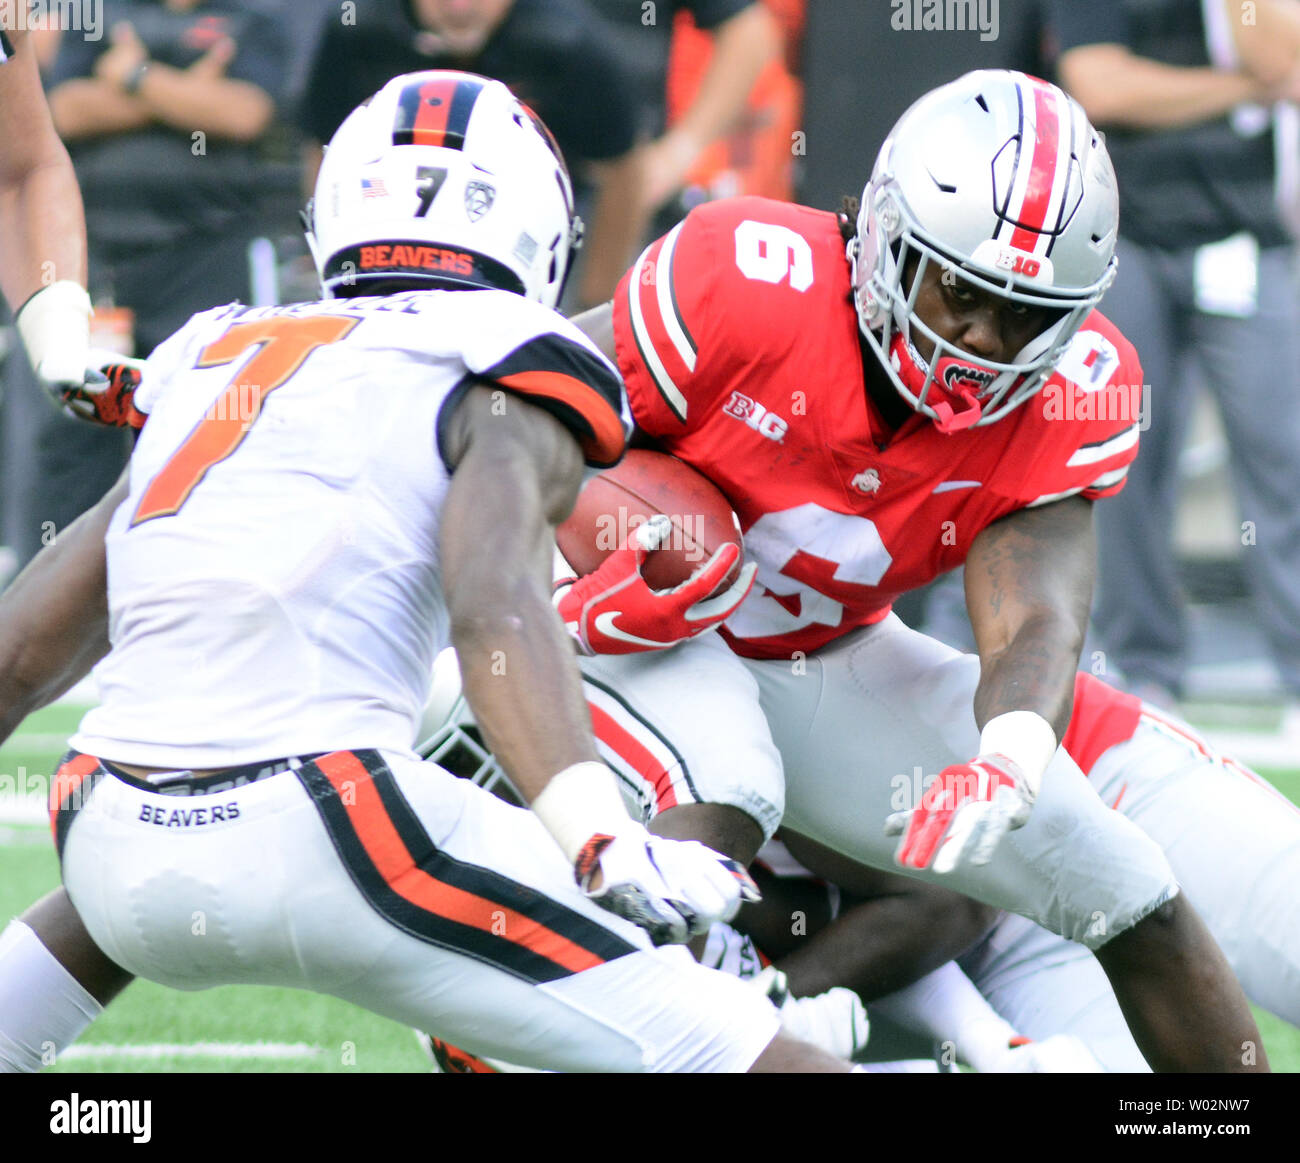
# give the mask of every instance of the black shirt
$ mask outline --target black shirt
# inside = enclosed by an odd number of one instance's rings
[[[1120,234],[1144,245],[1171,248],[1206,244],[1246,230],[1255,234],[1262,246],[1282,245],[1290,241],[1275,207],[1275,142],[1272,128],[1253,136],[1242,136],[1226,116],[1189,127],[1149,130],[1103,127],[1120,186]],[[1055,55],[1085,44],[1113,43],[1125,46],[1137,56],[1180,67],[1205,67],[1211,64],[1200,0],[1048,0],[1048,44]]]
[[[93,248],[109,261],[142,249],[174,246],[192,232],[218,232],[249,224],[259,209],[260,175],[256,145],[222,140],[210,133],[197,142],[191,133],[158,124],[138,130],[75,140],[68,144],[84,197],[88,234]],[[105,0],[104,28],[128,21],[154,61],[179,69],[188,68],[224,36],[233,40],[238,48],[225,77],[255,83],[275,101],[279,99],[288,47],[279,22],[234,0],[208,0],[185,13],[145,0]],[[96,59],[112,45],[108,35],[94,41],[78,36],[63,36],[49,82],[51,91],[67,79],[93,77]]]
[[[298,121],[307,136],[326,143],[349,113],[397,74],[448,67],[468,70],[505,82],[518,97],[532,107],[552,131],[569,163],[615,158],[626,153],[636,141],[635,97],[626,79],[624,62],[605,23],[581,0],[518,0],[476,58],[466,60],[423,48],[427,39],[412,25],[400,0],[359,0],[356,23],[344,25],[333,16],[328,18],[309,76]]]

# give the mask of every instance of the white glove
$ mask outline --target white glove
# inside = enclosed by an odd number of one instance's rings
[[[769,965],[753,981],[754,986],[776,1005],[780,1013],[782,1030],[792,1037],[811,1044],[838,1058],[850,1060],[866,1048],[869,1036],[869,1022],[866,1009],[858,995],[848,988],[836,987],[814,996],[799,998],[790,996],[784,973]]]
[[[679,943],[706,932],[715,921],[732,919],[742,903],[759,901],[759,890],[742,865],[695,841],[676,841],[654,836],[639,824],[631,821],[620,827],[618,835],[598,834],[591,836],[575,860],[575,878],[589,898],[602,907],[644,928],[655,944]],[[602,881],[594,892],[589,886],[599,872]]]

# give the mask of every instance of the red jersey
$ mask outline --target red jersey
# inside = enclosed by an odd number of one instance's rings
[[[1138,727],[1143,711],[1140,699],[1117,689],[1088,673],[1078,672],[1075,678],[1073,707],[1071,720],[1061,744],[1085,775],[1090,775],[1093,767],[1102,754],[1114,746],[1130,740]]]
[[[759,564],[756,588],[723,629],[736,651],[748,657],[773,658],[811,651],[857,627],[884,619],[895,598],[962,564],[977,533],[1014,510],[1074,495],[1095,498],[1118,492],[1138,444],[1138,408],[1126,404],[1140,398],[1141,372],[1134,349],[1100,313],[1091,314],[1041,394],[995,424],[946,435],[918,413],[891,434],[865,392],[863,360],[876,358],[860,341],[844,246],[834,214],[757,198],[742,198],[704,205],[645,252],[619,285],[613,305],[617,355],[637,425],[718,485],[740,517],[748,557]],[[1137,396],[1115,394],[1119,385],[1136,385]]]

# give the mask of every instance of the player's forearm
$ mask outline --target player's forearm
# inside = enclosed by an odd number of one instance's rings
[[[549,558],[541,575],[531,566],[528,577],[512,584],[503,575],[512,563],[498,559],[496,570],[488,568],[466,575],[464,582],[474,587],[474,597],[457,602],[452,609],[452,636],[461,668],[464,690],[487,742],[520,793],[531,803],[555,774],[578,763],[597,760],[590,723],[573,658],[573,648],[551,604],[549,594]]]
[[[251,141],[259,138],[269,125],[274,112],[274,106],[269,96],[257,86],[245,81],[203,76],[151,62],[139,85],[138,96],[155,120],[184,132],[199,131],[230,140]]]
[[[1119,45],[1089,45],[1067,51],[1059,62],[1059,74],[1064,87],[1080,102],[1092,122],[1102,128],[1113,126],[1138,129],[1174,128],[1198,124],[1222,116],[1241,103],[1269,100],[1268,88],[1249,74],[1206,68],[1191,68],[1168,65],[1137,56]]]
[[[1051,725],[1058,744],[1068,726],[1072,710],[1074,676],[1083,642],[1083,628],[1071,616],[1046,610],[1025,622],[1005,649],[987,657],[981,652],[981,674],[974,698],[975,717],[981,731],[993,718],[1016,711],[1028,711],[1039,715]]]
[[[55,541],[40,552],[0,597],[0,740],[7,738],[27,714],[47,704],[86,675],[109,650],[104,536],[112,514],[125,491],[125,478],[103,500],[57,536]]]
[[[1095,569],[1095,544],[1091,502],[1075,496],[1039,508],[1019,510],[990,525],[977,536],[968,555],[965,573],[967,606],[982,667],[974,702],[975,717],[982,731],[992,719],[1017,711],[1030,711],[1050,724],[1058,744],[1069,721],[1073,695],[1073,680],[1088,620]]]
[[[507,401],[505,416],[483,419],[484,401],[475,394],[462,405],[478,423],[476,438],[458,464],[443,510],[440,538],[445,594],[464,691],[487,742],[520,793],[531,803],[558,771],[598,758],[570,641],[551,603],[551,578],[554,543],[552,526],[571,506],[581,474],[577,445],[567,433],[559,433],[572,464],[573,485],[548,503],[537,486],[537,469],[515,439],[503,438],[491,425],[515,422],[523,409],[536,414],[535,424],[558,427],[553,420],[528,405]]]
[[[0,284],[11,307],[16,311],[35,293],[61,279],[86,284],[86,240],[82,202],[74,171],[61,145],[44,160],[13,182],[0,186],[0,251],[6,258],[0,269]]]

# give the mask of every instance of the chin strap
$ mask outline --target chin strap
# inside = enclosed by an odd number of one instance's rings
[[[936,366],[934,379],[944,394],[930,405],[936,414],[935,426],[944,434],[951,434],[973,426],[982,416],[982,405],[976,393],[984,385],[968,376],[970,365],[948,357],[942,357]],[[960,409],[954,408],[954,402],[962,404]]]

